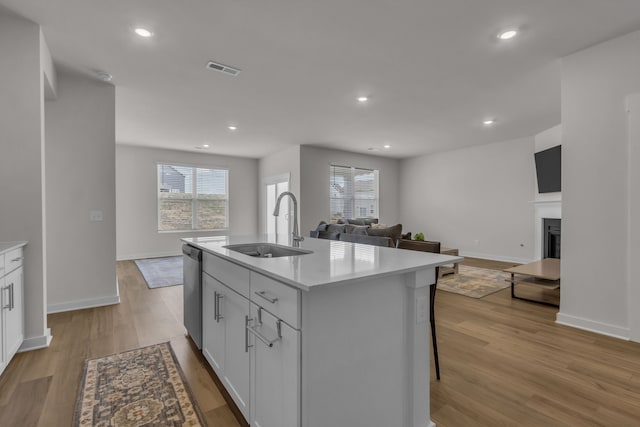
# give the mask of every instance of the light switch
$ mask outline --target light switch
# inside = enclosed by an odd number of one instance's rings
[[[99,210],[92,210],[94,211],[90,211],[90,221],[92,222],[96,222],[103,221],[103,211]]]

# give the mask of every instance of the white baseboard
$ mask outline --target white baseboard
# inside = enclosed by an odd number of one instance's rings
[[[561,313],[557,313],[556,323],[563,325],[580,329],[628,341],[629,339],[630,332],[628,328],[608,324]]]
[[[497,255],[493,255],[481,253],[477,253],[465,251],[461,251],[459,256],[491,260],[509,262],[517,263],[521,264],[525,264],[529,263],[533,261],[532,259],[518,258]]]
[[[429,427],[436,427],[436,424],[432,421],[430,421]]]
[[[144,259],[164,257],[177,256],[181,255],[181,253],[178,249],[178,251],[156,252],[141,253],[137,254],[117,255],[116,261],[120,261],[131,260]]]
[[[24,339],[18,351],[19,352],[23,352],[45,348],[49,347],[50,344],[53,338],[51,334],[50,328],[47,328],[44,335],[35,337],[28,338]]]
[[[61,303],[57,304],[49,304],[47,308],[47,314],[83,309],[96,307],[116,304],[120,304],[120,299],[119,295],[112,296],[82,300]]]

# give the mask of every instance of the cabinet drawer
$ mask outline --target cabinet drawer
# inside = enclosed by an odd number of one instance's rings
[[[275,316],[283,320],[294,328],[299,329],[300,325],[299,316],[299,290],[293,288],[257,273],[251,272],[251,301],[262,307]]]
[[[5,268],[4,273],[8,273],[14,270],[23,265],[23,248],[18,248],[5,254]]]
[[[240,294],[249,299],[250,287],[249,283],[250,279],[250,273],[247,269],[205,252],[203,254],[203,271]]]

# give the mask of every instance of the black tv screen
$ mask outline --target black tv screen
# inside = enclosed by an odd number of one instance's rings
[[[554,147],[535,153],[535,160],[538,188],[539,193],[561,192],[561,145],[559,145]]]

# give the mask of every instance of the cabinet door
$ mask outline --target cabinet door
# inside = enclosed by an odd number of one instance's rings
[[[5,292],[5,305],[8,308],[4,308],[5,322],[5,360],[10,360],[22,344],[24,336],[23,329],[23,303],[22,299],[23,279],[23,268],[21,267],[8,274],[5,278],[5,287],[8,289]]]
[[[5,356],[5,327],[5,321],[4,308],[8,303],[8,290],[5,289],[5,278],[0,276],[0,374],[3,372],[7,364],[7,360]]]
[[[232,290],[228,288],[223,298],[220,302],[221,311],[224,318],[225,331],[224,364],[223,382],[226,388],[245,417],[249,420],[250,394],[250,367],[247,334],[245,326],[247,317],[249,313],[249,300]]]
[[[300,332],[292,328],[284,322],[280,322],[280,337],[278,333],[278,319],[263,310],[259,316],[258,306],[252,304],[252,322],[256,335],[251,334],[252,364],[251,391],[252,400],[251,409],[251,425],[262,427],[300,427]],[[265,341],[272,342],[271,347],[256,336],[261,335]],[[257,322],[260,316],[263,323]]]
[[[219,377],[222,378],[224,367],[225,329],[225,320],[219,312],[221,306],[221,302],[220,298],[224,299],[226,287],[207,274],[203,274],[202,295],[203,337],[202,348],[203,354]]]

